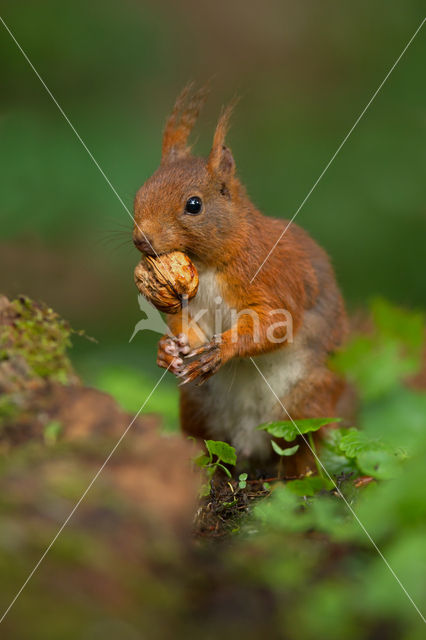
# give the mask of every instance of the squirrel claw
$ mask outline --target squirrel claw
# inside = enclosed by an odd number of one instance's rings
[[[215,335],[212,341],[190,352],[184,359],[194,358],[192,361],[184,365],[180,370],[178,376],[184,379],[180,385],[197,380],[197,385],[201,385],[218,370],[221,364],[221,358],[219,341]]]
[[[189,381],[190,383],[190,379],[189,378],[185,378],[182,382],[180,382],[178,386],[180,387],[188,383]]]
[[[204,344],[199,347],[192,350],[185,354],[185,358],[192,358],[199,355],[203,354],[212,350],[219,347],[221,340],[220,335],[214,335],[210,342]]]

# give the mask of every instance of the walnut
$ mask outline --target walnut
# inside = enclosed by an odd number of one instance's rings
[[[196,295],[199,282],[197,270],[191,261],[184,253],[176,251],[166,254],[162,254],[156,257],[145,256],[136,267],[134,273],[135,284],[140,292],[159,310],[171,314],[177,313],[182,308],[182,299],[185,295],[189,301]]]

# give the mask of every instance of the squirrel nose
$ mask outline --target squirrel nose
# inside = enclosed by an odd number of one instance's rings
[[[135,230],[133,234],[133,241],[137,249],[143,253],[149,255],[154,256],[156,255],[151,238],[145,234],[143,234],[141,230]]]

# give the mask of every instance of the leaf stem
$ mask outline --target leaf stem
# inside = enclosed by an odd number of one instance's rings
[[[280,481],[283,477],[283,471],[284,473],[283,464],[283,458],[284,457],[280,456],[278,466],[278,471],[277,476],[278,474],[278,478]]]
[[[308,432],[308,438],[311,449],[314,455],[314,459],[315,463],[318,473],[321,478],[324,478],[324,475],[323,470],[319,462],[317,451],[312,432]]]

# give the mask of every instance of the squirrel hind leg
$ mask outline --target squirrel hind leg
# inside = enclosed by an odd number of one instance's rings
[[[198,440],[203,440],[209,438],[207,423],[206,418],[201,408],[191,393],[185,387],[181,387],[180,392],[180,401],[179,405],[180,421],[181,430],[185,435],[194,437]]]

